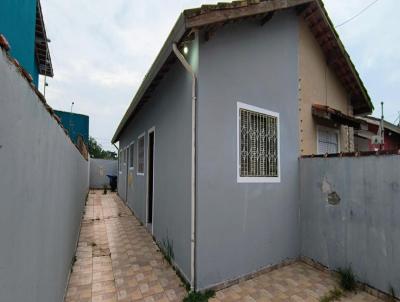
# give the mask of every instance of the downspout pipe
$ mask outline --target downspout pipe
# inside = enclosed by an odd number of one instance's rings
[[[196,267],[195,262],[196,226],[196,111],[197,89],[197,77],[191,66],[187,61],[183,54],[179,50],[175,42],[172,47],[174,53],[178,59],[191,76],[192,78],[192,139],[192,143],[191,184],[191,290],[195,292],[195,279],[196,273],[195,271]]]

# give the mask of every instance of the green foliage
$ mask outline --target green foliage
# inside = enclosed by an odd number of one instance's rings
[[[208,290],[203,293],[199,292],[190,292],[187,297],[184,298],[183,302],[206,302],[211,298],[215,296],[215,292],[211,290]]]
[[[117,154],[116,152],[104,150],[101,145],[97,142],[95,138],[91,137],[89,137],[89,141],[88,145],[89,153],[92,158],[105,159],[110,159],[114,160],[117,159]]]
[[[340,289],[336,288],[333,288],[335,289],[329,291],[326,295],[320,298],[320,302],[327,302],[336,301],[340,300],[343,295],[343,293]]]
[[[351,268],[352,267],[349,267],[344,269],[340,268],[338,270],[339,278],[339,282],[342,289],[346,291],[353,291],[355,290],[357,285],[356,278]]]
[[[172,261],[174,258],[173,242],[170,240],[169,239],[167,235],[167,238],[162,240],[163,253],[166,260],[169,264],[172,264]]]
[[[396,300],[396,293],[394,287],[391,285],[389,285],[389,301],[391,302],[395,302]]]

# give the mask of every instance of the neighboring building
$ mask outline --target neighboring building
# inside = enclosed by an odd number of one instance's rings
[[[69,112],[54,110],[55,114],[59,117],[64,128],[67,130],[70,137],[74,144],[78,144],[78,136],[82,137],[83,140],[87,147],[88,146],[89,138],[89,117],[85,115]]]
[[[119,125],[111,142],[120,144],[119,194],[160,244],[173,249],[175,265],[193,288],[198,290],[220,285],[290,259],[296,259],[301,255],[299,211],[299,155],[308,153],[345,151],[353,149],[352,128],[358,128],[360,123],[354,119],[353,114],[370,114],[373,108],[367,93],[326,12],[321,1],[308,0],[237,1],[187,10],[182,13]]]
[[[386,150],[400,150],[400,127],[393,124],[387,121],[384,121],[384,146],[373,144],[373,140],[372,140],[374,136],[380,136],[379,130],[381,121],[379,118],[369,116],[367,117],[358,118],[362,121],[362,126],[360,130],[356,131],[355,136],[355,143],[357,151],[376,151],[381,149]]]
[[[11,55],[18,60],[22,67],[31,74],[35,86],[38,88],[39,74],[53,77],[52,63],[48,46],[43,16],[40,3],[40,0],[26,0],[22,1],[8,0],[2,0],[0,3],[0,34],[4,35],[10,44],[11,48]]]

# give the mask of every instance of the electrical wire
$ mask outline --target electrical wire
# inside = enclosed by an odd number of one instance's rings
[[[341,27],[342,26],[348,23],[356,18],[362,14],[375,4],[380,0],[375,0],[364,8],[358,13],[352,17],[345,21],[335,26],[335,28]]]

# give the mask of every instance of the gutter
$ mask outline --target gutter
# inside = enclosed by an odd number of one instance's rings
[[[195,238],[196,234],[196,172],[196,127],[197,122],[196,118],[197,90],[197,78],[195,73],[193,69],[179,50],[175,42],[172,47],[174,53],[178,59],[182,64],[187,71],[191,74],[192,78],[192,139],[192,143],[191,184],[191,291],[195,291],[195,278],[196,274],[195,269],[196,269],[195,260],[195,246],[196,242]]]

